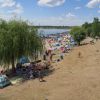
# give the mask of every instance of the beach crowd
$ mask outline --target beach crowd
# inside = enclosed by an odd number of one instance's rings
[[[69,52],[69,50],[71,50],[75,44],[75,43],[71,35],[66,33],[62,33],[60,34],[54,34],[48,35],[45,39],[45,48],[46,50],[45,55],[48,56],[47,53],[48,51],[49,53],[49,58],[51,58],[50,61],[52,60],[52,57],[55,53],[55,51],[59,51],[60,53],[60,58],[63,59],[64,52],[65,53]]]

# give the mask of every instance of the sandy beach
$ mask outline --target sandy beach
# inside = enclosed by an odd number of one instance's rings
[[[100,50],[100,41],[99,41],[95,43],[97,44],[91,45],[92,44],[84,45],[79,47],[75,47],[73,50],[66,54],[63,61],[56,63],[53,64],[53,68],[54,70],[50,75],[45,77],[46,82],[39,82],[39,80],[38,79],[32,80],[30,80],[24,83],[12,86],[10,86],[0,90],[0,100],[100,100]],[[78,54],[80,52],[81,52],[81,56],[79,59]]]
[[[100,0],[0,0],[0,100],[100,100]]]

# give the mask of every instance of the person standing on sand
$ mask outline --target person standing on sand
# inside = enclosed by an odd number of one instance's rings
[[[39,69],[38,72],[39,77],[39,81],[42,82],[44,81],[43,76],[43,69]]]
[[[60,59],[63,60],[64,58],[63,51],[60,55]]]
[[[54,56],[53,49],[50,53],[50,60],[52,63],[53,59],[53,54]]]
[[[51,52],[50,56],[50,60],[52,63],[53,54]]]
[[[44,78],[43,80],[44,74],[43,76],[44,72],[44,68],[42,64],[41,66],[41,62],[40,64],[37,64],[38,75],[40,83],[41,82],[45,82]]]
[[[47,56],[46,51],[43,56],[43,60],[46,60],[47,58],[46,54]]]
[[[47,60],[48,64],[51,64],[52,58],[51,54],[51,50],[48,50]]]

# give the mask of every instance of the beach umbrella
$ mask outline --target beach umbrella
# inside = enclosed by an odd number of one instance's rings
[[[29,63],[29,59],[28,58],[23,56],[24,57],[20,58],[19,63],[22,64]]]
[[[0,75],[0,88],[2,88],[6,86],[11,84],[11,83],[7,77],[5,76],[7,75]]]

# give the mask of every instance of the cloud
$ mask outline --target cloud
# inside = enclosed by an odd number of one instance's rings
[[[70,26],[81,25],[83,22],[83,20],[81,20],[78,18],[76,18],[78,17],[70,12],[68,13],[60,16],[56,16],[44,18],[38,19],[39,18],[35,19],[37,18],[33,19],[33,24],[36,25],[56,25],[60,26],[63,25],[61,26],[66,25]]]
[[[81,7],[75,7],[75,10],[77,10],[81,9]]]
[[[85,5],[89,8],[93,8],[98,5],[100,4],[100,0],[89,0],[91,1],[87,3],[89,4]]]
[[[6,11],[4,15],[8,14],[7,13],[15,16],[21,14],[23,12],[23,8],[21,4],[17,2],[15,1],[17,0],[0,0],[0,6],[2,10],[5,9]]]
[[[98,13],[100,13],[100,10],[98,10]]]
[[[77,16],[73,14],[69,12],[69,13],[66,14],[66,17],[69,18],[75,18]]]
[[[15,8],[13,10],[7,11],[10,13],[14,15],[17,15],[22,13],[23,11],[23,6],[22,8],[21,4],[17,3],[19,4],[16,4]]]
[[[5,7],[12,7],[17,3],[13,0],[0,0],[0,7],[4,8]]]
[[[53,18],[47,18],[37,19],[33,19],[33,24],[36,25],[48,25],[55,26],[53,25],[58,26],[63,26],[65,25],[68,26],[66,25],[70,26],[81,25],[83,23],[80,19],[76,18],[77,19],[73,18],[74,19],[63,17],[58,17],[60,18],[55,17]]]
[[[11,15],[6,14],[3,12],[0,13],[0,18],[5,20],[9,20],[13,18],[13,16]]]
[[[66,0],[38,0],[38,5],[43,6],[53,7],[62,5],[62,3],[63,5]]]

